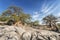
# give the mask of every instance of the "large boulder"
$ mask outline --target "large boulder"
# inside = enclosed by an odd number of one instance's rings
[[[60,33],[53,32],[51,31],[43,30],[39,30],[31,28],[31,31],[30,28],[27,30],[23,28],[14,26],[0,26],[0,40],[60,40]]]

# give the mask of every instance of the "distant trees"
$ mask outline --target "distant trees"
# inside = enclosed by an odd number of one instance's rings
[[[33,22],[33,25],[37,26],[38,24],[39,26],[39,21],[37,20]]]
[[[36,27],[40,25],[38,20],[34,20],[36,21],[30,21],[32,22],[28,23],[31,27]]]

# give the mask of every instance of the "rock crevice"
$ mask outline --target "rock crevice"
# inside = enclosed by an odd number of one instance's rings
[[[20,27],[8,26],[0,26],[0,40],[60,40],[60,33],[52,32],[54,31],[41,30],[36,30],[38,29],[32,30],[26,31],[26,30]]]

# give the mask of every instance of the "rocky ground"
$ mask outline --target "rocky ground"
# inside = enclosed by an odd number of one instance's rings
[[[24,28],[13,26],[0,26],[0,40],[60,40],[60,33],[53,32],[51,31],[43,30],[39,30],[31,28],[26,29]]]

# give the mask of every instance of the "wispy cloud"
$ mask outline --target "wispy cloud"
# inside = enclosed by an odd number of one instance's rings
[[[40,16],[39,12],[33,12],[32,19],[34,20],[38,20],[39,15]]]
[[[42,23],[41,19],[42,20],[43,17],[44,19],[45,15],[41,14],[38,10],[37,12],[33,12],[32,19],[32,21],[39,20],[40,22],[41,23]]]
[[[42,5],[43,10],[42,8],[41,12],[46,13],[50,12],[55,6],[57,4],[56,0],[53,4],[52,2],[47,4],[45,4],[47,5],[43,7]]]
[[[51,4],[52,3],[46,4],[47,1],[45,1],[42,6],[40,11],[36,11],[32,13],[34,14],[32,16],[33,20],[39,20],[41,22],[44,17],[52,13],[56,15],[55,11],[56,12],[57,12],[56,9],[57,11],[60,7],[60,4],[55,1],[55,2]],[[59,16],[60,16],[60,11],[56,14]],[[42,13],[41,14],[41,12],[42,12]],[[45,15],[45,13],[46,13],[46,14]]]
[[[42,12],[47,10],[48,8],[49,10],[49,6],[50,6],[52,2],[47,4],[47,0],[43,3],[42,8],[41,12],[42,10]],[[53,5],[52,4],[52,6],[53,6]]]
[[[53,9],[49,12],[47,12],[48,14],[53,13],[56,9],[60,7],[60,5],[55,5],[57,6],[53,8],[55,9]]]
[[[56,14],[56,16],[60,16],[60,12]]]
[[[32,19],[32,21],[34,21],[38,20],[40,25],[41,24],[42,24],[41,18],[42,19],[44,15],[41,16],[41,14],[38,10],[37,12],[33,12]]]
[[[55,4],[56,3],[52,4],[49,8],[44,11],[44,13],[45,13],[49,12],[54,6]]]
[[[47,0],[45,0],[43,4],[42,5],[41,11],[45,11],[43,10],[47,9],[47,7],[45,8]]]

